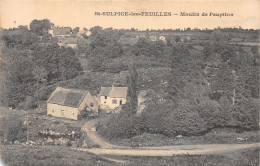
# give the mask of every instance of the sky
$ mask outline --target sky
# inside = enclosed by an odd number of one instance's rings
[[[210,29],[218,27],[237,27],[259,29],[260,27],[260,0],[196,0],[176,1],[163,0],[159,1],[143,0],[138,1],[134,0],[123,1],[113,0],[106,1],[84,0],[1,0],[0,5],[0,23],[2,28],[9,28],[16,27],[20,25],[29,25],[33,19],[48,19],[56,25],[60,26],[81,27],[89,28],[95,26],[101,26],[105,28],[111,27],[119,29],[122,28],[129,29],[133,27],[140,30],[151,29],[161,29],[178,28],[182,29],[187,27],[204,29],[206,28]],[[95,16],[94,12],[169,12],[179,14],[176,16],[166,16],[162,17],[158,16]],[[229,13],[234,15],[231,17],[201,16],[202,12],[209,13]],[[180,16],[180,12],[190,13],[195,12],[200,14],[200,16]]]

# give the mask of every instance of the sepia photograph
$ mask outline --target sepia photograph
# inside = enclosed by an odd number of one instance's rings
[[[259,140],[260,114],[259,86],[260,46],[260,0],[163,0],[159,1],[145,0],[117,0],[113,1],[77,0],[0,0],[0,166],[260,166]]]

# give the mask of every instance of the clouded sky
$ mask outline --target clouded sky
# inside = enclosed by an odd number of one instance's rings
[[[99,1],[67,0],[1,0],[1,27],[6,28],[15,27],[19,25],[29,25],[33,19],[40,19],[49,18],[55,25],[64,26],[76,27],[76,26],[89,28],[97,25],[105,27],[122,28],[130,28],[132,27],[140,29],[155,29],[182,28],[201,28],[230,27],[254,28],[255,29],[260,28],[260,0],[205,0],[175,1],[164,0],[160,1],[138,0],[140,1],[114,1],[114,0],[98,2]],[[165,16],[164,17],[156,16],[95,16],[94,12],[169,12],[179,15]],[[224,13],[233,14],[234,16],[219,17],[217,16],[201,16],[202,12],[209,13]],[[196,12],[200,14],[200,16],[180,16],[180,12],[184,12],[189,13]]]

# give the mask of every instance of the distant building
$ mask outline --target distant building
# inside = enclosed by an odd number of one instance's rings
[[[49,32],[51,35],[55,37],[56,36],[71,36],[72,32],[71,28],[69,27],[55,27],[51,29],[50,28]]]
[[[138,39],[141,38],[145,38],[145,34],[140,34],[136,35],[137,40]]]
[[[71,119],[78,120],[82,114],[89,113],[91,117],[92,116],[96,116],[98,113],[98,103],[94,98],[89,91],[85,90],[73,89],[67,89],[59,87],[57,87],[53,93],[51,95],[47,102],[47,115],[50,115],[58,117],[62,117]]]
[[[157,41],[157,37],[155,36],[150,36],[150,40],[153,41]]]
[[[180,38],[181,38],[180,41],[183,42],[189,42],[191,39],[191,37],[187,35],[181,35]]]
[[[78,40],[77,37],[58,37],[58,45],[61,46],[75,48],[77,47]]]
[[[73,37],[75,38],[70,38],[64,43],[67,47],[76,48],[77,46],[77,38]]]
[[[160,36],[159,39],[160,40],[164,42],[165,44],[167,42],[165,36]]]
[[[101,105],[109,107],[110,109],[114,109],[119,106],[126,103],[127,99],[127,93],[128,87],[117,87],[111,86],[113,87],[101,87],[100,96],[100,103]]]

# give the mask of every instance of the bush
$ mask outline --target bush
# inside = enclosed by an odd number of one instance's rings
[[[112,62],[106,64],[105,69],[107,72],[114,73],[121,73],[119,72],[124,71],[128,70],[128,67],[127,62],[121,60],[115,59],[113,59]]]
[[[68,141],[67,143],[67,147],[68,145],[69,147],[73,145],[72,144],[71,141]]]
[[[3,139],[10,141],[7,143],[14,143],[15,141],[24,142],[26,141],[26,127],[23,123],[23,119],[18,115],[8,115],[4,117],[3,118],[1,122],[1,129],[3,133]]]
[[[234,122],[236,125],[238,127],[244,130],[259,130],[259,102],[253,102],[255,101],[251,98],[247,99],[243,99],[237,103],[236,103],[232,109],[232,113],[234,118]]]
[[[206,131],[207,131],[206,123],[200,116],[198,112],[195,108],[192,107],[187,105],[183,105],[180,103],[181,106],[175,107],[177,106],[169,101],[168,101],[164,103],[152,103],[146,107],[145,112],[144,110],[140,117],[141,123],[141,130],[148,133],[155,134],[162,134],[169,137],[174,137],[180,134],[183,135],[189,136],[194,135],[198,135]],[[184,104],[187,101],[183,101]]]
[[[129,116],[125,115],[119,116],[115,115],[113,119],[112,117],[109,122],[108,120],[108,123],[104,125],[99,124],[95,127],[97,127],[97,131],[103,136],[109,139],[121,138],[122,139],[126,138],[130,138],[137,135],[141,133],[139,130],[138,121],[135,116]]]

